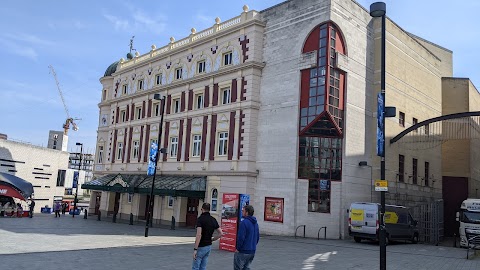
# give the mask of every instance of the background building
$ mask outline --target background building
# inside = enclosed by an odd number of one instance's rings
[[[262,233],[293,235],[297,226],[306,225],[308,236],[316,237],[319,228],[326,225],[328,238],[343,238],[348,234],[347,209],[352,201],[380,201],[371,183],[380,177],[380,159],[376,155],[377,94],[380,90],[380,21],[371,17],[365,8],[350,0],[302,1],[287,1],[260,12],[244,9],[241,15],[223,22],[218,17],[213,27],[198,32],[193,28],[191,35],[160,48],[152,45],[151,51],[143,55],[137,53],[110,65],[101,79],[102,87],[94,180],[83,187],[94,190],[90,204],[91,212],[105,211],[125,217],[131,213],[138,219],[144,219],[151,178],[146,176],[149,145],[158,139],[161,105],[152,96],[158,92],[167,98],[160,145],[168,150],[159,161],[154,206],[154,219],[156,223],[168,222],[173,215],[181,225],[193,226],[200,201],[214,202],[218,207],[211,212],[218,216],[223,192],[250,193]],[[397,116],[386,120],[387,141],[409,127],[424,120],[444,114],[447,78],[452,76],[452,52],[406,31],[387,17],[386,28],[386,106],[397,107]],[[442,198],[442,147],[404,148],[396,144],[386,144],[386,179],[390,182],[387,203],[413,206],[429,203]],[[281,222],[272,222],[264,217],[272,199],[283,202]],[[417,131],[427,135],[432,133],[427,126]]]

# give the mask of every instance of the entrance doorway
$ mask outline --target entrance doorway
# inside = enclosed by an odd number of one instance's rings
[[[186,224],[187,227],[193,227],[196,225],[198,214],[199,199],[197,198],[188,198],[187,205]]]
[[[95,201],[95,215],[98,215],[99,213],[100,204],[101,200],[101,193],[97,193]]]
[[[121,194],[117,192],[115,194],[114,209],[114,214],[118,214],[119,210],[120,200],[120,196]]]
[[[445,232],[445,236],[453,236],[454,232],[458,234],[459,224],[456,220],[456,213],[460,208],[461,204],[463,200],[467,199],[468,195],[468,178],[464,177],[454,177],[446,176],[442,178],[442,194],[444,202],[444,212]]]
[[[150,195],[147,195],[147,197],[145,207],[144,216],[144,220],[147,220],[148,216],[149,209],[150,205]],[[152,214],[153,212],[154,206],[153,208],[152,206]]]

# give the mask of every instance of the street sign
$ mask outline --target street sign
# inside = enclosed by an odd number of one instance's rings
[[[388,181],[386,180],[375,180],[375,191],[388,191]]]

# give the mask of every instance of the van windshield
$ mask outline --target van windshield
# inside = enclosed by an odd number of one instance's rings
[[[462,217],[462,222],[469,223],[473,223],[480,224],[480,212],[474,212],[464,211]]]

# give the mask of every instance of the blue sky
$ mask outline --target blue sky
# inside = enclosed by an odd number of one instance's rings
[[[189,35],[193,26],[199,31],[212,26],[217,15],[224,21],[240,14],[244,4],[259,11],[281,2],[277,0],[248,1],[146,1],[92,0],[76,1],[54,0],[19,0],[2,3],[0,22],[0,56],[2,63],[0,70],[0,133],[5,133],[12,139],[24,141],[39,145],[46,145],[49,130],[61,130],[66,116],[53,76],[49,73],[48,64],[55,68],[71,116],[81,118],[78,122],[79,131],[69,131],[69,150],[74,149],[75,142],[82,142],[90,153],[94,151],[98,121],[98,104],[101,92],[100,78],[111,63],[125,56],[128,51],[130,37],[135,34],[134,47],[142,54],[148,52],[152,44],[161,47],[167,44],[171,35],[178,40]],[[454,77],[468,77],[480,88],[480,70],[477,66],[480,61],[480,53],[477,47],[480,40],[480,17],[476,13],[480,8],[480,0],[465,0],[460,3],[444,0],[403,0],[387,1],[387,15],[404,29],[453,51],[454,55]],[[360,4],[367,8],[374,1],[360,0]]]

